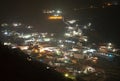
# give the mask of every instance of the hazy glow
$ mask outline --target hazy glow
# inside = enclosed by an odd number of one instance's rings
[[[61,13],[62,13],[62,12],[58,10],[57,12],[58,14]]]
[[[70,76],[66,73],[65,76],[66,77]]]

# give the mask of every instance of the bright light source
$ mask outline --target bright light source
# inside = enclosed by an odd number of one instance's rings
[[[73,27],[68,27],[68,29],[73,30]]]
[[[9,35],[8,34],[7,30],[6,32],[4,32],[5,35]]]
[[[109,46],[113,45],[111,44],[113,43],[108,43]]]
[[[92,52],[92,53],[96,51],[95,49],[89,49],[88,52]]]
[[[48,42],[52,40],[49,38],[44,38],[44,41]]]
[[[30,35],[24,35],[23,38],[30,38],[32,36]]]
[[[17,46],[22,50],[27,50],[29,47],[30,46]]]
[[[72,24],[76,22],[76,20],[67,21],[70,22],[68,23]]]
[[[14,23],[13,26],[18,26],[18,24],[16,23]]]
[[[59,43],[62,43],[62,40],[59,40]]]
[[[115,50],[117,49],[113,49],[113,52],[117,51]]]
[[[69,33],[65,33],[65,37],[66,36],[70,37],[72,35]]]
[[[70,75],[67,73],[66,72],[64,76],[67,77]]]
[[[50,67],[46,67],[46,69],[50,69]]]
[[[74,35],[78,35],[78,32],[74,31],[73,32]]]
[[[54,20],[58,20],[56,19],[60,20],[64,18],[61,16],[51,16],[47,19]]]
[[[78,71],[78,73],[81,73],[81,71]]]
[[[78,51],[78,49],[74,48],[73,47],[72,51]]]
[[[12,46],[12,49],[18,48],[16,46]]]
[[[89,40],[85,39],[83,40],[86,42]]]
[[[59,45],[62,47],[64,47],[64,45]]]
[[[59,10],[57,10],[58,15],[59,13],[63,13]]]
[[[30,29],[33,27],[31,26],[26,27],[29,29]]]
[[[108,45],[108,49],[111,49],[113,47],[109,46]]]
[[[87,53],[89,51],[85,50],[84,49],[83,53]]]
[[[14,27],[19,26],[23,24],[20,23],[13,23],[13,26],[16,26]]]
[[[4,45],[11,45],[11,43],[4,42]]]

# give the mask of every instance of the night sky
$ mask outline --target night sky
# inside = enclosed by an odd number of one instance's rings
[[[51,31],[57,30],[61,30],[62,32],[62,28],[58,27],[60,28],[53,29],[56,27],[52,28],[47,28],[46,24],[49,25],[49,23],[47,20],[45,23],[45,18],[42,12],[44,8],[45,9],[60,9],[67,10],[77,8],[81,8],[89,6],[92,3],[100,4],[100,2],[103,2],[107,0],[97,0],[94,2],[93,2],[94,0],[0,0],[0,22],[1,22],[9,20],[15,20],[13,21],[19,20],[24,22],[25,23],[33,25],[37,28],[41,30],[46,30],[46,31],[51,29]],[[119,38],[119,29],[120,17],[119,8],[114,8],[112,9],[108,9],[92,11],[88,11],[91,12],[87,14],[92,14],[93,17],[92,22],[94,24],[94,28],[98,31],[98,33],[102,35],[104,39],[107,39],[109,41],[113,41],[120,45]],[[64,24],[61,22],[57,24]],[[54,26],[54,23],[53,25],[50,26]],[[63,26],[65,25],[60,25]],[[96,13],[97,11],[97,15]],[[46,29],[45,27],[46,25]]]

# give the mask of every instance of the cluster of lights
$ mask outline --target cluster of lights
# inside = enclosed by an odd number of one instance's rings
[[[23,25],[20,23],[13,23],[14,28],[15,27]]]
[[[62,11],[58,10],[51,10],[53,11],[48,11],[45,13],[53,14],[47,18],[50,20],[59,20],[63,19],[62,15],[61,17]]]
[[[11,45],[11,43],[9,42],[4,42],[4,45]]]
[[[86,53],[93,53],[97,51],[94,49],[88,49],[83,51],[84,55]]]
[[[5,27],[10,26],[6,23],[1,24],[2,27]]]
[[[65,52],[64,51],[64,56],[65,55],[67,56],[65,56],[62,58],[57,58],[57,60],[60,59],[66,64],[66,63],[70,63],[69,60],[72,60],[68,57],[72,57],[80,59],[82,56],[81,54],[75,54],[76,51],[77,52],[81,49],[73,48],[70,50],[69,50],[66,52],[66,55]],[[42,56],[42,52],[46,53],[44,52],[47,51],[57,53],[57,55],[60,55],[62,51],[60,51],[62,50],[55,47],[41,47],[39,48],[38,46],[38,49],[34,49],[32,50],[36,53],[41,53],[41,57]],[[77,30],[73,27],[69,26],[68,29],[70,32],[71,33],[65,33],[65,37],[66,36],[70,37],[78,35],[82,37],[81,38],[83,39],[80,39],[86,42],[88,41],[87,36],[81,36],[82,33],[82,32],[81,30],[75,31]],[[62,12],[58,10],[58,11],[51,10],[53,11],[49,11],[45,13],[55,13],[54,15],[49,17],[48,19],[63,19],[63,17],[58,14],[61,14]],[[30,41],[35,42],[36,42],[36,39],[33,37],[38,36],[38,34],[34,33],[34,34],[21,35],[21,38],[30,39],[25,41],[28,42],[32,42]],[[64,40],[63,42],[63,40],[59,40],[59,43],[61,43],[60,46],[61,48],[66,48],[67,46],[65,47],[64,42],[68,43],[72,43],[75,44],[75,41],[68,40]],[[48,33],[41,33],[41,36],[39,35],[39,36],[44,38],[40,39],[43,40],[45,42],[50,42],[51,40],[50,38],[46,38],[48,37]],[[95,49],[86,49],[88,50],[83,50],[84,55],[85,54],[88,53],[92,53],[96,51]],[[88,73],[88,71],[90,72],[94,72],[95,70],[95,69],[91,67],[87,67],[85,71],[84,72],[84,73]],[[28,50],[28,46],[20,46],[18,47],[22,50]],[[77,21],[75,20],[70,20],[72,21],[67,21],[68,23],[73,24]],[[64,76],[70,78],[71,78],[70,75],[71,74],[65,73]],[[22,24],[18,23],[13,23],[13,26],[19,26]],[[87,23],[89,24],[85,26],[86,29],[91,26],[91,23]],[[111,43],[108,43],[108,48],[110,49],[112,45]],[[8,45],[12,43],[4,43],[4,45]],[[5,35],[9,34],[7,33],[9,32],[4,32]],[[3,26],[7,26],[7,24],[3,24]],[[77,63],[76,59],[75,61],[74,59],[74,63]],[[46,67],[46,69],[50,69],[50,67]],[[31,61],[32,60],[28,58],[27,60]],[[28,28],[33,28],[30,26],[28,26]],[[51,36],[54,36],[54,34],[51,34]],[[78,73],[81,73],[81,71],[78,71]],[[73,53],[70,52],[75,52],[74,53],[73,55]],[[40,59],[40,61],[44,61],[42,60]],[[76,27],[78,26],[77,24]],[[68,51],[69,51],[70,51],[69,53]],[[110,54],[109,56],[111,56]]]
[[[59,10],[44,10],[43,13],[51,14],[54,13],[58,13],[59,14],[63,12]]]

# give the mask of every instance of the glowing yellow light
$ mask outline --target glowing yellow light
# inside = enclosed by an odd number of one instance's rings
[[[34,49],[34,52],[36,53],[40,52],[36,49]]]
[[[66,77],[70,76],[66,73],[65,76]]]
[[[53,19],[51,20],[58,19],[63,19],[63,17],[61,16],[51,16],[47,19]]]

